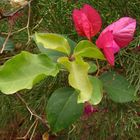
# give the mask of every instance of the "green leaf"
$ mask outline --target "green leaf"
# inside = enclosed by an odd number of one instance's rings
[[[40,45],[44,47],[45,48],[50,49],[64,53],[68,55],[70,54],[70,47],[68,41],[62,36],[57,34],[47,33],[35,33],[35,35],[34,39],[37,45]]]
[[[53,93],[48,102],[46,110],[47,118],[48,121],[50,125],[53,132],[57,132],[62,130],[63,129],[68,127],[73,123],[82,115],[83,111],[83,104],[77,104],[77,94],[74,89],[70,88],[60,88],[62,89],[58,89]]]
[[[92,86],[88,77],[89,64],[83,61],[84,60],[80,57],[75,58],[75,60],[73,61],[68,61],[70,60],[66,57],[62,57],[58,59],[58,62],[62,64],[66,68],[67,68],[70,74],[69,75],[69,84],[74,88],[80,91],[78,99],[78,103],[84,103],[84,102],[89,100],[91,96],[92,92]]]
[[[14,45],[12,41],[10,40],[8,40],[4,49],[5,50],[6,50],[10,51],[14,49]],[[0,49],[1,49],[5,40],[5,38],[1,37],[0,38]]]
[[[0,67],[0,89],[3,93],[8,94],[12,94],[20,90],[25,89],[31,89],[33,85],[41,80],[47,76],[56,76],[59,70],[58,71],[58,66],[54,63],[44,54],[39,54],[39,55],[28,53],[30,52],[23,52],[15,56],[11,59],[7,61],[4,65]]]
[[[45,48],[39,43],[37,45],[38,49],[39,47],[40,52],[47,54],[48,57],[52,59],[52,60],[56,62],[59,57],[62,57],[67,55],[61,52],[49,49]],[[69,44],[72,51],[72,53],[76,45],[76,43],[72,40],[67,37],[64,36],[67,40]]]
[[[42,44],[39,45],[38,43],[38,47],[40,51],[40,52],[44,53],[51,59],[56,62],[59,57],[65,56],[65,54],[64,53],[53,50],[44,48],[44,47],[40,45]]]
[[[104,60],[106,60],[102,52],[91,42],[87,40],[84,40],[80,41],[77,45],[74,50],[74,56],[79,56],[93,58]]]
[[[65,37],[67,40],[69,44],[71,49],[71,53],[73,53],[75,46],[76,48],[77,43],[69,38],[67,37]]]
[[[105,73],[100,77],[103,83],[103,85],[106,91],[110,98],[111,99],[116,102],[123,103],[135,100],[136,99],[135,92],[135,88],[131,85],[130,84],[125,78],[125,77],[122,76],[114,72],[107,72]]]
[[[89,62],[90,68],[88,72],[91,73],[92,73],[96,72],[98,68],[97,69],[97,65],[91,62]]]
[[[103,95],[103,86],[101,81],[96,77],[94,77],[90,76],[90,80],[92,84],[93,88],[92,97],[91,95],[90,103],[94,105],[96,105],[100,103],[102,99]]]

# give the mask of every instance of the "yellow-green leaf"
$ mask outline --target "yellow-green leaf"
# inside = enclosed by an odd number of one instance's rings
[[[95,77],[91,76],[89,77],[91,82],[91,83],[93,87],[93,90],[92,95],[90,101],[91,104],[96,105],[100,103],[102,99],[103,95],[103,86],[101,80],[100,82],[100,78],[99,80],[98,78],[94,76]]]
[[[74,50],[74,56],[79,56],[93,58],[97,59],[106,60],[102,52],[91,42],[87,40],[84,40],[80,41],[77,45]]]
[[[88,73],[89,67],[90,67],[88,63],[84,62],[82,58],[80,57],[76,57],[74,61],[70,61],[67,57],[62,57],[58,59],[58,62],[65,66],[65,68],[67,68],[70,74],[69,75],[69,84],[74,88],[80,91],[78,99],[78,103],[84,103],[84,102],[89,100],[91,98],[92,90],[92,86],[88,77]]]
[[[68,42],[67,39],[60,35],[51,33],[35,33],[35,38],[34,38],[37,45],[40,45],[47,49],[50,49],[58,51],[69,55],[70,53],[70,47]]]
[[[56,76],[56,75],[59,71],[57,64],[53,62],[49,59],[47,55],[43,54],[38,54],[40,55],[34,54],[32,54],[28,52],[23,52],[15,56],[11,59],[7,61],[4,65],[0,67],[0,91],[1,91],[6,94],[12,94],[20,90],[25,89],[31,89],[34,84],[35,84],[44,78],[48,76]]]

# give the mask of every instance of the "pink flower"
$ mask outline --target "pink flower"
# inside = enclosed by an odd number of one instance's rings
[[[108,61],[111,65],[114,65],[114,54],[118,52],[119,52],[120,48],[126,47],[133,39],[134,34],[136,27],[136,20],[129,17],[124,17],[122,18],[108,26],[109,27],[106,27],[100,35],[96,42],[96,44],[99,48],[103,49],[104,54],[106,57]]]
[[[97,110],[99,109],[94,108],[90,103],[86,102],[85,101],[84,114],[85,116],[89,116],[94,113],[99,111]]]
[[[101,27],[102,23],[101,18],[98,12],[93,8],[90,5],[86,4],[79,10],[75,9],[74,8],[73,15],[73,20],[75,25],[76,31],[77,31],[79,35],[86,37],[90,40],[91,40],[91,37],[95,36],[99,31]]]

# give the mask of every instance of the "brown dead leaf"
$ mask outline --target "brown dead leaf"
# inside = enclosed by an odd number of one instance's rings
[[[42,137],[42,140],[49,140],[49,133],[47,132],[45,132]]]

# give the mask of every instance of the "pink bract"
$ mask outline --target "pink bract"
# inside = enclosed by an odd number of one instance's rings
[[[72,16],[73,14],[73,19],[76,30],[77,31],[79,35],[86,37],[90,40],[91,40],[91,37],[95,36],[99,31],[101,27],[102,23],[101,18],[98,12],[93,8],[90,5],[86,4],[79,10],[78,9],[74,9],[73,13]]]
[[[84,114],[85,116],[89,116],[94,113],[99,111],[98,110],[98,109],[93,107],[90,103],[86,102],[85,101]]]
[[[96,45],[103,50],[104,53],[108,61],[111,65],[114,65],[114,54],[118,52],[120,49],[121,48],[126,47],[133,39],[134,34],[136,27],[136,20],[129,17],[124,17],[122,18],[108,26],[109,27],[106,27],[100,35],[96,42]]]

